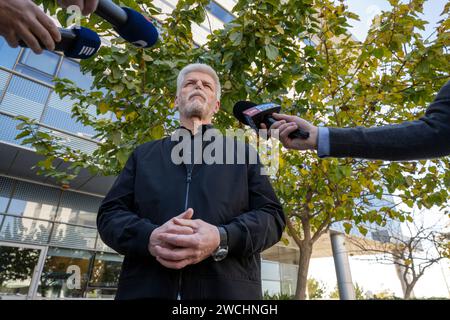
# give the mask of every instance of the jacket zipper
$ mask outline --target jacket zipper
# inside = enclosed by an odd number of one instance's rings
[[[187,171],[186,189],[185,202],[184,210],[186,211],[188,207],[188,202],[189,194],[190,184],[192,180],[192,173],[194,164],[193,163]],[[178,289],[177,296],[177,300],[181,300],[182,288],[182,270],[180,270],[179,274]]]

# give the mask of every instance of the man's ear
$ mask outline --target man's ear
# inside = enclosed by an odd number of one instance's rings
[[[174,107],[173,107],[176,112],[178,109],[178,98],[176,95],[174,103]]]
[[[220,101],[217,101],[214,109],[214,114],[216,114],[219,110],[221,105]]]

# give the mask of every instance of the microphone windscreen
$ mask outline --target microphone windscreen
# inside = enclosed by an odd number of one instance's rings
[[[233,113],[234,115],[241,123],[249,125],[248,124],[248,122],[246,118],[243,113],[244,111],[257,105],[257,104],[254,103],[249,101],[240,101],[236,103],[233,108]]]
[[[115,29],[119,34],[122,38],[138,47],[145,48],[151,47],[157,42],[158,38],[158,32],[155,26],[144,16],[140,13],[132,9],[125,7],[121,8],[126,11],[128,17],[127,22],[119,27],[115,27]]]
[[[87,28],[81,27],[76,28],[72,29],[76,36],[74,43],[70,47],[70,48],[64,51],[65,56],[72,58],[79,59],[86,59],[91,57],[97,52],[100,47],[101,41],[97,33]]]

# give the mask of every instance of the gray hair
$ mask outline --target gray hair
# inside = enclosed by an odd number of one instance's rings
[[[221,93],[221,88],[220,81],[217,74],[213,68],[208,65],[199,63],[193,63],[195,64],[190,64],[184,67],[179,73],[177,79],[177,97],[182,87],[182,85],[187,74],[191,73],[192,72],[201,72],[210,75],[213,79],[215,83],[216,87],[216,97],[218,101],[220,101]]]

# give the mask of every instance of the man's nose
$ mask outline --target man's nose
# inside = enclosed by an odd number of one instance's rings
[[[200,80],[195,83],[196,86],[194,87],[199,88],[203,88],[203,85],[201,81]]]

